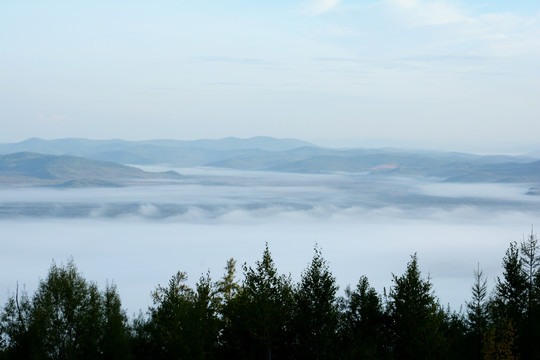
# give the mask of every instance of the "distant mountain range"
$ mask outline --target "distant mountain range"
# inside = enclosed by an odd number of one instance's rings
[[[161,173],[147,172],[137,168],[107,161],[100,161],[65,155],[50,155],[27,152],[20,152],[11,154],[0,156],[0,181],[11,183],[36,183],[64,187],[110,187],[122,185],[113,181],[125,180],[174,179],[181,178],[181,175],[173,171]]]
[[[167,140],[129,141],[115,139],[111,140],[95,140],[67,138],[68,139],[46,140],[34,138],[17,143],[0,144],[0,154],[5,154],[17,152],[31,152],[55,155],[68,155],[85,157],[89,159],[111,161],[127,164],[149,165],[154,164],[165,164],[182,167],[196,166],[235,157],[245,156],[246,152],[259,155],[269,152],[286,151],[305,146],[312,146],[312,144],[296,139],[278,139],[267,137],[256,137],[245,139],[230,137],[225,139],[213,140],[197,140],[189,141]]]
[[[258,137],[242,139],[232,137],[218,140],[196,140],[192,141],[160,140],[138,141],[71,139],[45,140],[34,138],[18,143],[0,144],[0,154],[14,154],[3,156],[0,161],[0,178],[22,178],[79,180],[83,179],[106,180],[115,179],[168,178],[178,176],[178,174],[164,173],[159,174],[143,172],[142,170],[119,164],[148,165],[164,164],[174,167],[207,166],[235,169],[307,173],[327,173],[332,172],[361,173],[394,176],[426,176],[452,182],[515,182],[540,184],[540,161],[534,158],[522,156],[492,155],[487,156],[462,153],[402,150],[396,149],[338,149],[322,148],[301,140]],[[86,182],[79,181],[73,186],[85,186]]]

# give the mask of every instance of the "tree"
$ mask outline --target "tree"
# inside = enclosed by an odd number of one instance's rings
[[[433,293],[432,285],[429,279],[423,281],[418,266],[416,253],[407,265],[406,273],[399,277],[393,276],[394,286],[390,289],[388,311],[392,321],[392,337],[394,341],[394,358],[399,359],[433,359],[443,357],[445,345],[440,329],[444,315]]]
[[[192,335],[192,342],[193,350],[190,359],[210,359],[214,358],[218,348],[218,339],[221,328],[221,321],[218,317],[219,305],[219,300],[216,295],[218,290],[216,285],[212,281],[208,272],[205,276],[201,276],[196,286],[195,297],[193,307],[193,314],[192,319],[193,327],[191,331]]]
[[[516,337],[512,323],[510,320],[506,320],[490,328],[484,335],[484,343],[483,354],[485,360],[517,360],[519,357],[515,355],[515,343]]]
[[[225,274],[221,280],[217,284],[218,290],[222,297],[224,302],[228,302],[237,295],[240,290],[240,285],[236,282],[235,278],[236,272],[236,260],[230,258],[227,262],[225,269]]]
[[[127,329],[127,317],[124,310],[121,307],[121,302],[115,285],[108,285],[103,293],[103,310],[104,314],[103,335],[101,346],[103,353],[103,358],[114,360],[126,358],[129,351],[129,335]]]
[[[112,343],[119,344],[118,339],[125,338],[126,334],[125,317],[115,287],[108,287],[103,295],[95,284],[87,282],[78,271],[72,259],[65,266],[58,266],[53,262],[46,279],[40,281],[38,288],[32,299],[23,295],[20,299],[18,293],[10,298],[2,314],[2,328],[7,330],[9,352],[15,358],[64,359],[104,359],[111,358],[120,359],[127,356],[127,348],[108,346]]]
[[[211,358],[216,351],[219,328],[217,316],[217,304],[214,286],[208,274],[201,277],[194,291],[185,284],[187,277],[186,273],[178,271],[170,280],[168,287],[159,286],[153,293],[154,307],[150,308],[151,320],[152,343],[155,345],[154,356],[161,359],[176,359],[180,358],[193,359],[204,359]]]
[[[345,290],[345,298],[341,300],[342,315],[340,343],[343,359],[381,359],[388,358],[389,354],[385,334],[387,323],[387,318],[384,313],[381,299],[374,288],[370,287],[367,277],[362,276],[353,291],[348,286]]]
[[[503,262],[503,279],[497,277],[495,292],[493,303],[493,317],[496,322],[502,323],[507,319],[511,321],[520,328],[527,306],[527,278],[522,266],[522,262],[516,242],[512,242],[506,252]]]
[[[537,236],[534,233],[532,228],[530,233],[525,240],[523,240],[520,245],[521,259],[523,270],[526,280],[527,312],[531,312],[532,308],[537,304],[540,299],[538,299],[538,289],[536,286],[536,280],[538,276],[538,270],[540,266],[540,256],[538,256],[539,245]]]
[[[225,357],[240,359],[269,359],[273,357],[282,359],[292,357],[290,324],[292,316],[292,287],[290,283],[290,278],[278,275],[267,244],[261,261],[256,262],[255,268],[244,266],[244,281],[238,295],[230,300],[224,310],[227,320],[222,339]]]
[[[471,353],[475,355],[471,357],[479,359],[482,357],[482,343],[484,334],[487,329],[489,316],[488,310],[487,293],[487,280],[484,275],[478,264],[477,270],[474,271],[474,282],[472,286],[472,299],[470,302],[466,302],[467,312],[467,324],[469,328],[469,337],[471,341]]]
[[[151,322],[151,342],[154,347],[154,358],[175,359],[186,357],[189,352],[189,344],[190,325],[187,316],[194,300],[194,292],[185,283],[187,280],[187,273],[179,271],[170,279],[167,288],[159,285],[152,294],[152,298],[154,306],[150,308]]]
[[[526,305],[523,322],[518,330],[520,335],[518,340],[521,350],[522,359],[536,358],[536,354],[540,353],[540,345],[538,339],[540,339],[540,290],[539,285],[540,276],[539,272],[540,262],[538,239],[532,228],[531,233],[520,243],[520,248],[522,267],[526,283],[525,289]]]
[[[295,331],[297,338],[297,357],[301,359],[329,359],[334,357],[334,351],[333,346],[336,340],[338,320],[338,309],[336,293],[338,289],[335,279],[330,272],[328,265],[319,248],[315,247],[315,254],[309,266],[302,274],[301,281],[295,294]]]
[[[4,358],[9,359],[9,358],[16,359],[30,358],[34,348],[29,327],[30,328],[32,304],[25,290],[19,292],[19,285],[17,284],[15,295],[9,297],[7,302],[3,309],[0,319],[0,325],[1,335],[3,342],[3,352]]]

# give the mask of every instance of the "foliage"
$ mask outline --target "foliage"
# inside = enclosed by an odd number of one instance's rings
[[[484,360],[516,360],[519,358],[514,354],[514,350],[516,337],[512,323],[510,320],[506,320],[498,326],[489,329],[484,336]]]
[[[431,281],[421,278],[416,254],[411,257],[405,273],[399,277],[394,275],[394,285],[391,289],[389,296],[388,310],[392,323],[391,333],[394,340],[394,356],[398,359],[428,359],[441,358],[444,348],[444,340],[440,331],[444,315],[433,293]]]
[[[483,338],[488,326],[489,317],[487,293],[487,280],[484,275],[478,264],[478,268],[474,272],[474,282],[472,286],[472,299],[470,302],[466,302],[467,311],[468,339],[470,353],[477,359],[482,358],[482,350]]]
[[[46,279],[40,281],[37,291],[31,299],[25,295],[20,298],[18,292],[9,299],[2,313],[2,327],[9,343],[7,351],[12,358],[66,359],[106,359],[111,358],[120,359],[127,356],[127,344],[126,317],[121,308],[115,286],[108,286],[104,293],[100,292],[95,284],[87,282],[77,270],[74,263],[71,259],[65,266],[58,266],[53,263]]]
[[[388,342],[384,335],[388,325],[388,317],[384,312],[382,300],[374,288],[370,287],[369,282],[366,276],[362,276],[353,290],[348,286],[345,290],[345,298],[341,298],[341,311],[340,344],[343,354],[343,358],[348,359],[381,359],[388,358],[389,354]]]
[[[294,329],[296,337],[296,356],[300,359],[331,359],[335,353],[333,346],[337,335],[338,319],[337,291],[338,287],[319,248],[315,248],[315,254],[308,268],[303,272],[300,283],[295,294]]]
[[[200,277],[193,288],[187,285],[187,273],[177,272],[165,286],[158,286],[152,293],[153,304],[146,313],[141,313],[128,324],[116,287],[108,284],[103,291],[80,275],[72,259],[64,266],[53,264],[33,295],[18,287],[0,311],[0,359],[304,359],[535,359],[540,352],[540,260],[536,235],[532,232],[521,244],[511,243],[502,260],[503,275],[497,279],[493,293],[488,295],[487,281],[479,266],[475,271],[471,294],[464,313],[442,308],[435,295],[430,278],[422,278],[416,254],[412,256],[403,275],[394,276],[388,296],[381,297],[363,275],[354,288],[346,287],[343,297],[338,297],[338,286],[320,249],[316,247],[314,255],[297,284],[293,284],[291,277],[279,274],[267,246],[253,268],[243,264],[243,279],[240,284],[236,279],[236,261],[228,259],[223,277],[214,283],[208,273]]]
[[[227,326],[224,330],[223,342],[227,356],[251,359],[269,359],[273,357],[284,358],[292,355],[291,346],[292,342],[290,328],[290,323],[292,315],[292,287],[290,279],[284,276],[279,276],[276,269],[267,244],[261,261],[256,262],[256,268],[244,266],[244,281],[238,296],[230,300],[223,315],[227,318]]]

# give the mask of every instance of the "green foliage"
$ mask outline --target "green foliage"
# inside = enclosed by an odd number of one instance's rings
[[[20,299],[18,293],[9,299],[2,313],[2,328],[8,339],[8,352],[12,358],[63,359],[105,359],[112,358],[119,359],[127,357],[126,322],[115,287],[111,286],[102,294],[94,283],[89,283],[81,276],[71,259],[65,266],[59,267],[53,263],[46,279],[41,281],[32,299],[24,295]]]
[[[32,344],[31,334],[29,328],[31,319],[30,314],[32,309],[32,305],[27,293],[25,291],[19,292],[19,287],[17,283],[17,289],[15,294],[9,298],[1,314],[0,320],[2,345],[3,354],[6,359],[13,358],[29,358],[31,354]]]
[[[186,285],[187,275],[183,272],[178,272],[169,281],[168,287],[158,286],[153,295],[154,307],[150,308],[151,320],[150,326],[151,340],[155,347],[153,354],[155,358],[164,359],[204,359],[211,358],[217,348],[217,338],[219,327],[217,316],[217,303],[214,288],[209,275],[202,276],[196,286],[195,292]]]
[[[472,286],[472,299],[470,302],[466,302],[468,319],[468,324],[472,332],[478,335],[480,335],[486,330],[488,322],[487,284],[487,280],[478,264],[478,269],[474,271],[474,279],[475,281]]]
[[[398,359],[430,359],[441,358],[445,348],[444,339],[440,330],[444,315],[433,293],[431,281],[421,278],[416,255],[413,255],[404,275],[398,277],[394,275],[394,285],[391,289],[389,296],[388,310],[392,321],[392,337],[394,341],[394,356]]]
[[[523,320],[519,329],[518,345],[521,351],[521,355],[523,359],[530,359],[537,358],[537,354],[540,354],[540,340],[539,342],[540,333],[540,274],[539,270],[540,266],[540,261],[538,239],[532,228],[531,233],[520,244],[521,261],[526,283],[525,296],[526,307]]]
[[[330,272],[329,268],[321,253],[320,249],[315,248],[315,254],[308,268],[303,272],[301,281],[295,294],[295,332],[297,339],[296,355],[300,359],[332,359],[335,354],[334,344],[336,339],[338,324],[338,309],[336,293],[338,289],[335,279]]]
[[[83,279],[72,260],[62,267],[53,264],[33,295],[17,290],[8,300],[0,313],[0,359],[291,359],[535,359],[540,352],[540,282],[537,237],[532,233],[518,247],[517,243],[511,243],[502,261],[503,275],[497,279],[492,298],[488,299],[487,282],[480,268],[475,271],[471,297],[464,314],[441,308],[430,281],[421,276],[416,255],[412,256],[403,275],[394,276],[388,297],[381,298],[363,275],[354,288],[346,287],[343,299],[337,296],[338,287],[326,261],[318,248],[297,284],[293,284],[290,277],[278,273],[267,245],[260,260],[253,267],[243,266],[244,277],[241,285],[236,281],[235,259],[228,259],[223,277],[214,283],[208,273],[200,277],[194,288],[187,286],[187,273],[177,272],[165,287],[158,286],[152,294],[153,305],[145,315],[141,313],[128,325],[115,285],[107,285],[103,292],[93,283]]]
[[[527,305],[527,299],[526,295],[527,289],[527,278],[523,268],[522,261],[519,254],[519,250],[516,242],[512,242],[507,250],[502,264],[503,268],[503,278],[497,278],[493,308],[493,316],[496,321],[501,322],[508,318],[516,324],[521,324]]]
[[[389,357],[389,351],[388,342],[385,336],[386,328],[388,324],[388,318],[384,312],[382,301],[374,288],[370,287],[367,277],[362,276],[353,291],[348,286],[345,290],[345,298],[341,299],[341,312],[340,345],[344,359],[383,359]]]
[[[469,351],[473,356],[474,358],[479,359],[482,357],[482,346],[484,334],[488,327],[489,317],[487,294],[487,280],[479,266],[474,272],[474,282],[472,286],[472,298],[470,302],[466,302],[467,310],[467,324],[469,329],[468,334],[468,343]]]
[[[521,259],[523,270],[526,280],[526,287],[527,309],[529,312],[540,300],[539,295],[539,290],[536,285],[536,281],[539,277],[540,257],[538,254],[539,246],[537,237],[534,233],[532,228],[530,233],[527,237],[527,239],[522,241],[520,245]]]
[[[236,269],[236,261],[232,258],[227,261],[225,268],[226,272],[222,279],[217,283],[219,293],[222,297],[225,302],[232,300],[236,296],[240,290],[240,285],[235,281]]]
[[[257,359],[286,358],[292,356],[291,346],[292,336],[290,331],[291,325],[293,297],[292,292],[292,287],[290,279],[284,276],[279,276],[276,269],[267,244],[261,261],[256,262],[256,268],[244,266],[244,281],[241,290],[237,296],[229,301],[226,307],[224,315],[227,319],[226,326],[222,339],[226,356],[238,358]]]

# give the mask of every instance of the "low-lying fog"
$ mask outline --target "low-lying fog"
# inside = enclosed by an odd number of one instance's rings
[[[151,305],[150,292],[159,284],[165,285],[177,270],[187,271],[191,285],[208,269],[216,281],[221,275],[227,258],[238,259],[239,279],[242,262],[252,266],[261,256],[267,241],[280,273],[290,273],[296,281],[312,257],[314,244],[319,244],[342,290],[347,284],[354,286],[362,274],[381,292],[392,285],[391,274],[402,275],[412,253],[417,253],[424,276],[430,275],[441,302],[457,310],[469,298],[473,271],[479,262],[492,287],[500,269],[501,260],[510,241],[519,241],[540,218],[540,197],[525,195],[528,185],[480,184],[455,184],[439,183],[433,179],[403,179],[375,178],[360,174],[301,175],[197,168],[176,170],[190,176],[174,185],[138,186],[115,189],[73,189],[59,190],[50,188],[0,189],[0,237],[2,241],[0,268],[0,302],[5,304],[8,294],[15,290],[17,281],[33,293],[40,278],[44,278],[52,260],[64,264],[71,255],[86,278],[97,282],[102,288],[108,281],[116,283],[129,315]]]

